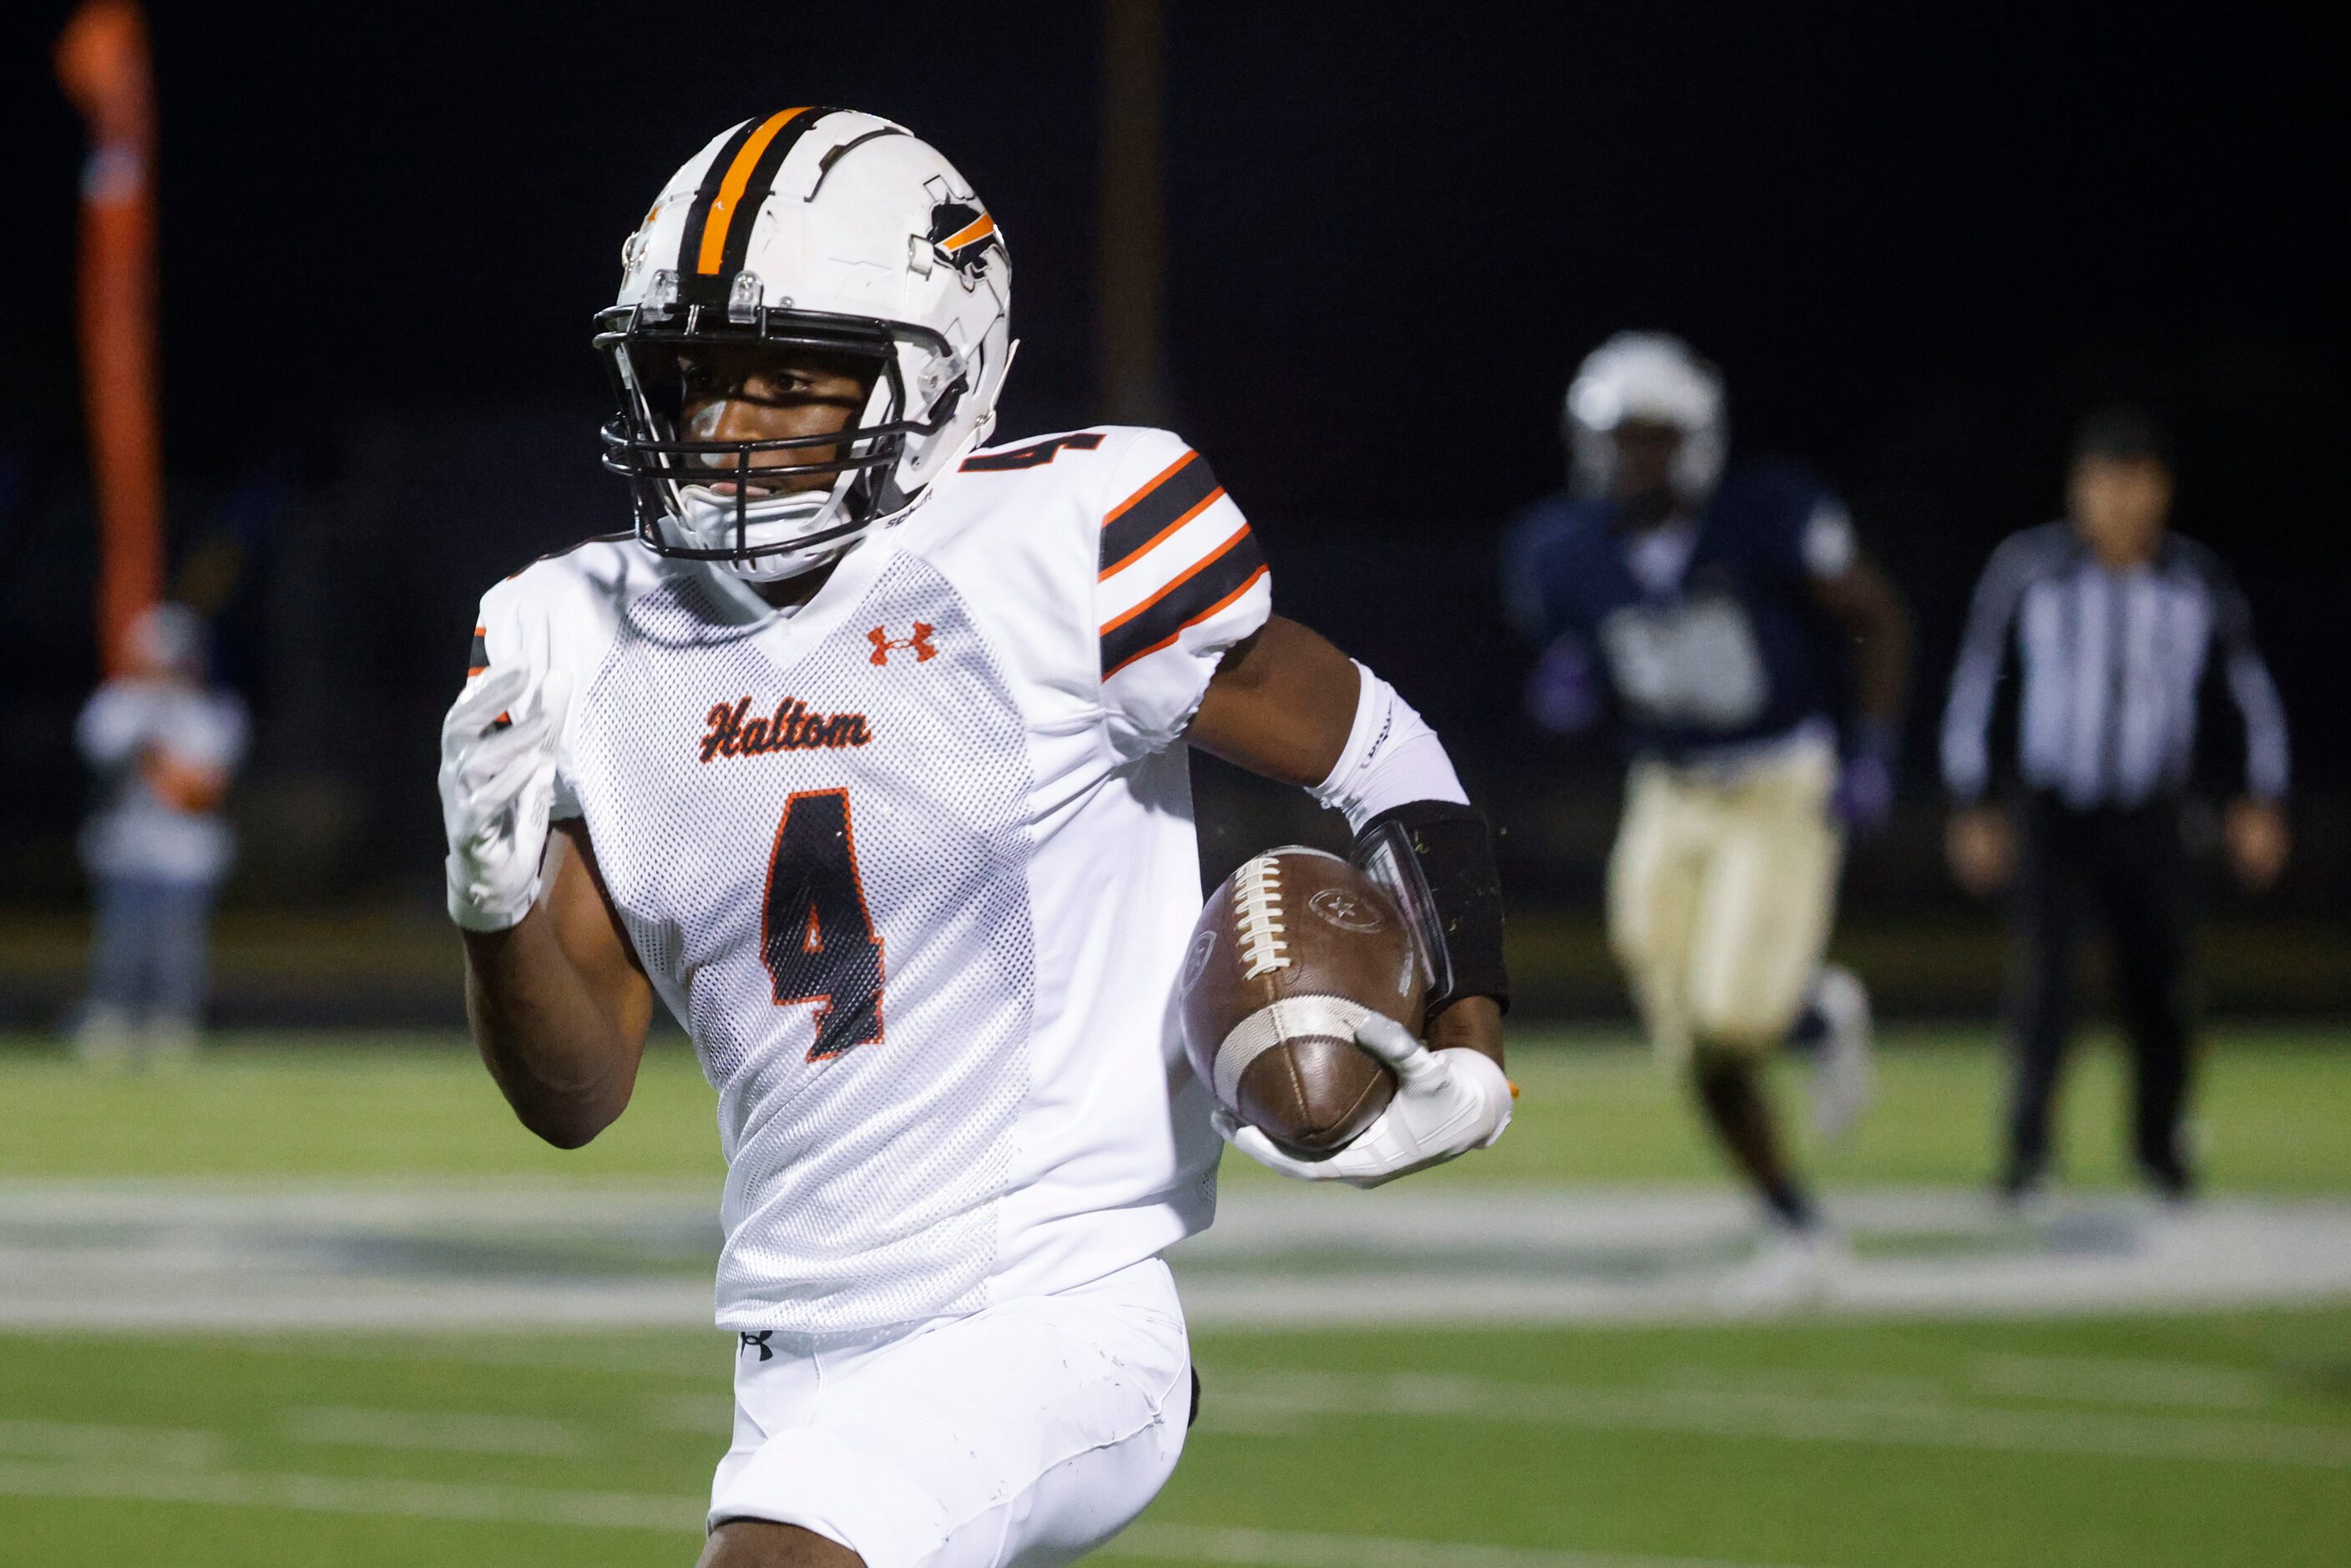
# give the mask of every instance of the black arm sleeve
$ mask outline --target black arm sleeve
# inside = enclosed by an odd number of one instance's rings
[[[1431,1015],[1454,1000],[1471,996],[1491,997],[1508,1012],[1509,985],[1504,956],[1502,898],[1487,817],[1474,807],[1453,802],[1416,801],[1392,808],[1372,818],[1356,836],[1353,860],[1397,896],[1424,948],[1431,973],[1427,1007]]]

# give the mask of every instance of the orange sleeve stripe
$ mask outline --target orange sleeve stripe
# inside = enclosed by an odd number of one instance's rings
[[[1176,631],[1157,643],[1134,652],[1103,673],[1105,681],[1134,663],[1175,644],[1181,632],[1214,617],[1237,601],[1268,574],[1270,567],[1261,561],[1251,573],[1234,590],[1182,623]]]
[[[1128,497],[1104,517],[1104,526],[1114,522],[1148,496],[1161,485],[1197,456],[1196,453],[1187,449],[1185,453]]]
[[[1227,493],[1219,485],[1147,540],[1122,559],[1112,563],[1098,574],[1099,581],[1139,561]]]
[[[786,124],[807,110],[806,105],[773,114],[745,141],[729,166],[705,221],[697,256],[696,272],[714,276],[720,270],[728,229],[737,206],[763,152]]]
[[[1214,549],[1145,600],[1124,612],[1102,626],[1099,632],[1106,636],[1149,610],[1220,559],[1249,536],[1249,529],[1245,521]]]

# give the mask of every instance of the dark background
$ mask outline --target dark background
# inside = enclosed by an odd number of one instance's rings
[[[1606,753],[1537,737],[1516,714],[1524,658],[1498,626],[1492,546],[1509,513],[1561,481],[1556,405],[1576,358],[1620,326],[1678,329],[1725,368],[1737,450],[1802,457],[1838,485],[1920,620],[1921,654],[1903,822],[1855,868],[1857,905],[1891,914],[1952,904],[1935,865],[1932,728],[1967,589],[1996,538],[2055,511],[2068,427],[2087,404],[2120,393],[2151,403],[2179,432],[2181,528],[2214,542],[2243,575],[2294,721],[2305,853],[2273,910],[2333,919],[2346,898],[2340,462],[2350,408],[2343,249],[2345,26],[2339,7],[1614,5],[1292,7],[1168,4],[1166,337],[1176,425],[1207,453],[1265,537],[1283,604],[1395,678],[1439,727],[1513,831],[1513,880],[1531,899],[1583,904],[1608,825]],[[1087,5],[392,7],[160,3],[150,10],[161,101],[162,348],[172,554],[183,590],[218,602],[221,669],[256,706],[259,746],[240,804],[249,849],[233,903],[437,904],[434,741],[482,588],[543,549],[624,522],[622,489],[594,466],[603,394],[588,319],[618,283],[618,247],[669,172],[725,125],[795,102],[852,104],[904,121],[958,162],[1010,237],[1021,351],[1000,428],[1012,436],[1092,421],[1101,13]],[[0,904],[67,909],[78,895],[69,837],[83,800],[67,730],[95,674],[89,606],[94,554],[72,333],[73,241],[82,131],[48,65],[67,5],[17,4],[0,26],[5,341],[0,408]]]

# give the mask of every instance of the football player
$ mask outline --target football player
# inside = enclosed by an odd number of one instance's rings
[[[1816,1050],[1814,1120],[1832,1137],[1851,1123],[1871,1095],[1867,998],[1850,973],[1823,965],[1845,828],[1874,829],[1889,812],[1909,641],[1904,610],[1886,580],[1861,559],[1844,507],[1808,475],[1774,465],[1725,469],[1727,430],[1719,375],[1677,337],[1626,331],[1588,355],[1569,388],[1563,414],[1573,486],[1526,513],[1505,544],[1506,591],[1520,627],[1546,646],[1529,692],[1538,722],[1570,732],[1595,722],[1611,696],[1635,754],[1607,885],[1608,936],[1653,1044],[1669,1063],[1686,1067],[1707,1124],[1771,1216],[1766,1246],[1738,1288],[1769,1297],[1816,1290],[1833,1248],[1811,1197],[1791,1167],[1762,1085],[1762,1064],[1790,1037]],[[1858,711],[1839,733],[1833,698],[1840,645],[1850,649]]]
[[[560,1146],[584,1145],[623,1111],[657,1002],[686,1027],[717,1096],[726,1178],[716,1321],[738,1334],[735,1437],[716,1475],[707,1565],[1065,1563],[1123,1528],[1169,1476],[1196,1396],[1180,1307],[1160,1252],[1211,1218],[1219,1133],[1290,1176],[1372,1186],[1493,1142],[1508,1124],[1499,895],[1487,834],[1435,735],[1385,683],[1272,609],[1268,570],[1249,527],[1202,457],[1165,431],[1102,426],[985,448],[1010,357],[1008,252],[994,218],[954,167],[897,124],[814,107],[748,120],[719,135],[673,176],[624,249],[622,290],[596,333],[617,397],[604,457],[634,496],[634,528],[540,560],[484,598],[467,685],[445,719],[442,770],[450,915],[465,931],[470,1017],[488,1067],[525,1125]],[[1327,1161],[1295,1161],[1225,1121],[1186,1064],[1170,1004],[1200,894],[1186,745],[1311,789],[1357,825],[1363,848],[1419,881],[1445,948],[1427,1042],[1366,1030],[1404,1086],[1374,1125]]]

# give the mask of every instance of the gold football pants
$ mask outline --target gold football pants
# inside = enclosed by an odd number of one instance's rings
[[[1722,774],[1645,760],[1630,773],[1624,817],[1609,866],[1608,913],[1610,940],[1653,1044],[1669,1061],[1684,1059],[1695,1043],[1759,1052],[1775,1048],[1792,1025],[1815,977],[1830,930],[1843,840],[1828,809],[1836,761],[1826,746],[1803,746],[1782,757]]]

